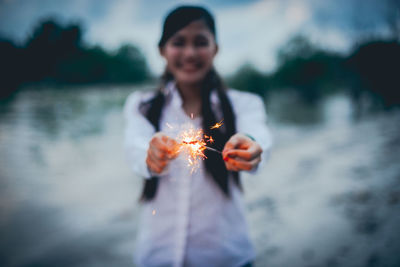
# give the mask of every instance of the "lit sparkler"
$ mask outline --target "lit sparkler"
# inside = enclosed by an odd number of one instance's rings
[[[192,167],[191,174],[199,167],[199,161],[200,159],[204,160],[206,157],[203,151],[206,149],[206,142],[203,137],[203,131],[200,129],[197,130],[191,127],[190,129],[183,131],[178,138],[179,146],[179,151],[183,151],[187,154],[188,166]]]
[[[192,174],[200,166],[199,161],[207,158],[204,153],[206,149],[217,153],[222,154],[221,152],[213,148],[207,146],[207,143],[211,144],[215,141],[212,136],[205,135],[202,129],[196,129],[191,126],[191,127],[180,132],[177,138],[176,138],[179,145],[178,151],[180,152],[184,151],[187,155],[188,166],[192,167],[191,172]],[[221,121],[212,126],[210,129],[216,129],[222,126],[222,119]]]

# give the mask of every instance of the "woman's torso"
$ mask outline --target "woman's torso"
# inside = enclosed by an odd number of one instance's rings
[[[240,266],[254,258],[254,250],[250,241],[248,229],[244,214],[244,209],[241,191],[230,179],[230,197],[225,196],[207,172],[201,159],[198,168],[194,170],[189,164],[185,154],[181,153],[178,158],[170,163],[167,174],[160,177],[156,196],[153,200],[143,204],[135,257],[138,266]],[[160,120],[160,130],[173,137],[177,137],[178,133],[189,127],[201,128],[201,118],[192,119],[183,111],[180,97],[175,88],[168,88],[170,92]],[[212,101],[216,109],[219,109],[215,96]]]

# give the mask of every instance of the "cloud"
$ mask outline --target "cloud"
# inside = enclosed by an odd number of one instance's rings
[[[137,45],[142,51],[149,62],[151,68],[156,72],[160,72],[162,68],[163,64],[158,54],[157,45],[156,47],[161,30],[161,15],[156,19],[143,19],[143,11],[146,7],[142,1],[118,0],[113,4],[102,19],[92,23],[88,29],[87,36],[88,43],[99,44],[109,49],[117,49],[122,43],[131,43]]]
[[[285,13],[285,17],[289,24],[293,25],[297,25],[302,23],[310,19],[311,16],[309,7],[306,2],[301,2],[295,1],[297,2],[292,2],[287,8]]]
[[[275,67],[275,56],[277,51],[283,45],[294,35],[303,34],[315,42],[331,49],[343,51],[349,48],[361,33],[385,32],[385,13],[394,1],[388,0],[365,0],[361,6],[358,0],[330,0],[325,1],[313,0],[255,0],[249,1],[239,0],[233,1],[211,0],[191,0],[184,3],[196,3],[208,6],[216,16],[217,24],[217,36],[220,46],[220,52],[216,59],[216,65],[222,74],[230,73],[246,62],[251,62],[262,71],[272,71]],[[150,1],[138,0],[70,0],[66,1],[40,0],[0,0],[0,34],[21,41],[25,39],[39,19],[52,15],[64,22],[78,21],[83,25],[85,41],[91,44],[99,44],[109,49],[115,49],[124,43],[132,43],[138,45],[145,55],[153,71],[160,74],[164,67],[164,63],[158,52],[157,43],[161,33],[162,21],[169,10],[182,2],[177,0],[154,0]]]
[[[0,34],[3,35],[8,36],[20,42],[24,41],[39,21],[49,17],[54,17],[62,23],[79,22],[82,24],[89,24],[96,16],[96,8],[92,8],[96,4],[100,7],[105,4],[105,0],[98,0],[96,3],[91,0],[77,0],[63,1],[41,0],[11,0],[13,1],[0,2]]]
[[[221,54],[217,61],[219,67],[226,73],[232,72],[238,67],[245,62],[250,62],[263,71],[272,71],[276,64],[275,55],[277,50],[293,35],[302,30],[303,26],[309,22],[311,11],[306,3],[300,3],[296,1],[260,1],[244,6],[237,6],[221,12],[217,14],[220,25],[220,33],[222,45]]]

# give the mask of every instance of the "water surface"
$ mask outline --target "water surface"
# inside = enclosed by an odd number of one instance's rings
[[[127,95],[134,90],[141,90],[149,87],[95,87],[55,89],[49,88],[31,88],[20,92],[14,98],[0,106],[0,266],[132,266],[138,209],[137,199],[143,182],[131,173],[124,158],[122,107]],[[256,176],[244,176],[245,196],[251,232],[257,251],[256,266],[397,266],[400,262],[400,236],[398,228],[400,221],[400,112],[374,113],[355,122],[350,99],[345,95],[335,95],[312,107],[302,104],[292,96],[280,94],[268,97],[269,125],[275,137],[275,145],[268,163]]]

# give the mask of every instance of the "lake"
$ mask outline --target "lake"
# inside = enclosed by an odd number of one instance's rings
[[[149,86],[90,86],[79,88],[27,88],[0,106],[0,266],[132,266],[139,207],[138,199],[142,184],[141,179],[133,175],[127,165],[123,147],[123,129],[122,106],[128,94],[135,90],[149,89]],[[267,103],[269,123],[275,141],[270,159],[257,176],[243,175],[247,214],[253,240],[257,250],[256,266],[400,266],[400,151],[400,111],[376,112],[354,120],[352,101],[344,94],[335,94],[312,107],[302,104],[292,94],[269,95]]]

